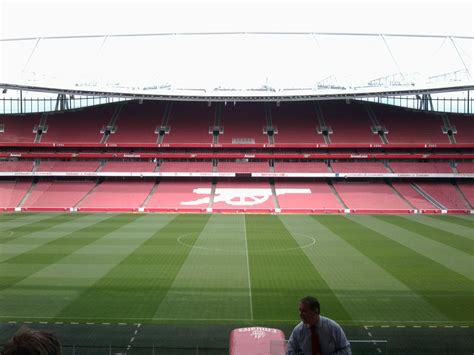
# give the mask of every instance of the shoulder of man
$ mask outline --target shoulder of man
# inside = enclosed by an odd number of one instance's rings
[[[320,316],[320,317],[322,321],[322,325],[329,328],[341,328],[341,326],[335,321],[331,319],[326,317]]]

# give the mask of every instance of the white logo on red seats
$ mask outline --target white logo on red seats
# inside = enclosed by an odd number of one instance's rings
[[[270,188],[216,188],[215,192],[214,203],[221,202],[234,206],[252,206],[260,204],[268,200],[272,196],[272,192]],[[281,189],[276,189],[276,195],[291,194],[311,194],[311,189],[299,189],[283,188]],[[192,201],[181,202],[181,205],[194,205],[209,204],[210,196]],[[211,195],[211,188],[198,188],[193,190],[193,193],[203,195]]]

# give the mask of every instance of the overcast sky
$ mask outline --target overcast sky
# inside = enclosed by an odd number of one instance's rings
[[[465,0],[442,1],[430,0],[412,0],[342,1],[338,0],[322,1],[241,0],[197,1],[174,0],[170,1],[154,0],[121,1],[117,0],[79,0],[44,1],[34,0],[0,0],[1,21],[0,38],[10,38],[74,35],[138,33],[189,32],[231,32],[268,31],[351,32],[460,35],[473,36],[473,2]]]

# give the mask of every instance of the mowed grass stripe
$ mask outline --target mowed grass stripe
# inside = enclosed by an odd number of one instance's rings
[[[0,244],[6,243],[26,235],[36,233],[45,230],[62,223],[66,223],[74,219],[77,219],[83,217],[83,215],[77,214],[61,214],[45,215],[37,214],[40,218],[38,221],[35,216],[34,220],[30,222],[29,220],[21,218],[20,221],[14,220],[8,222],[11,227],[1,230]]]
[[[5,276],[0,278],[0,290],[4,290],[12,286],[36,272],[54,263],[71,254],[75,251],[93,242],[103,236],[140,217],[140,215],[131,215],[112,215],[107,219],[65,235],[62,237],[47,243],[29,251],[11,258],[6,261],[2,262],[2,266],[10,264],[16,265],[18,264],[30,266],[22,272],[13,276]]]
[[[319,216],[318,220],[328,228],[343,238],[354,247],[360,251],[410,288],[452,321],[471,321],[474,317],[474,305],[472,301],[474,285],[472,281],[461,275],[452,271],[428,258],[363,225],[363,216],[355,216],[351,219],[341,216]],[[338,219],[336,224],[334,218]]]
[[[374,216],[383,221],[410,231],[453,248],[470,255],[474,255],[474,241],[452,233],[421,223],[417,220],[409,219],[399,216],[385,215]]]
[[[33,317],[39,319],[50,320],[63,309],[80,296],[81,292],[90,287],[116,266],[119,262],[125,258],[155,233],[157,229],[165,225],[176,216],[172,215],[141,215],[141,217],[107,234],[53,264],[47,266],[7,290],[0,293],[2,315],[13,319]],[[32,307],[25,307],[25,305],[32,305]],[[12,266],[21,266],[13,264]]]
[[[426,321],[431,320],[442,321],[448,319],[409,288],[339,236],[318,222],[318,216],[302,215],[280,215],[279,217],[299,244],[309,259],[333,291],[354,321],[360,321],[364,326],[368,322],[399,322],[410,320]],[[314,247],[304,247],[311,242],[311,237],[316,240]],[[324,314],[331,310],[323,305]],[[338,223],[338,219],[334,219],[334,223]]]
[[[424,236],[410,231],[396,225],[391,224],[379,219],[375,216],[363,215],[358,216],[348,216],[347,218],[355,221],[374,231],[383,235],[388,238],[449,269],[463,276],[474,282],[473,263],[473,257],[463,252],[427,238]]]
[[[415,215],[404,215],[403,217],[408,220],[416,221],[416,222],[453,234],[469,239],[474,242],[474,224],[471,224],[471,226],[465,226],[459,223],[454,223],[444,219],[443,216],[416,215]]]
[[[60,319],[66,318],[71,319],[80,318],[95,321],[101,319],[105,321],[121,319],[125,321],[131,319],[146,321],[152,319],[160,304],[172,285],[189,252],[190,248],[178,243],[178,237],[189,234],[193,235],[186,241],[192,246],[204,227],[209,217],[208,215],[183,215],[178,216],[163,227],[159,227],[153,235],[119,263],[114,268],[85,291],[73,302],[56,315]],[[139,228],[135,233],[140,233]]]
[[[21,213],[15,212],[17,213],[0,213],[0,223],[2,223],[2,224],[9,221],[19,219],[26,217],[28,217],[32,215],[32,213]]]
[[[451,223],[457,225],[461,225],[468,228],[473,229],[474,227],[474,216],[472,215],[427,215],[424,217],[427,217],[434,221],[434,223],[436,223],[440,221],[445,222]]]
[[[265,319],[278,319],[293,322],[298,319],[297,302],[299,298],[310,294],[317,295],[328,311],[326,314],[336,319],[346,321],[351,320],[350,316],[344,308],[332,290],[314,267],[295,240],[285,227],[277,216],[259,215],[246,215],[246,222],[248,251],[252,290],[254,320]]]
[[[186,319],[190,321],[202,319],[251,319],[248,285],[249,286],[246,257],[244,215],[233,214],[211,215],[205,227],[199,235],[192,247],[188,241],[196,236],[192,234],[182,235],[178,240],[190,249],[189,253],[174,281],[154,316],[158,319]]]

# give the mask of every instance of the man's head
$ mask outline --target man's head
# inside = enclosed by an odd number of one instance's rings
[[[26,327],[21,327],[15,334],[4,346],[2,353],[4,355],[61,355],[62,353],[60,342],[56,336],[52,333],[44,331],[31,329]]]
[[[306,296],[299,300],[299,312],[301,320],[306,324],[311,325],[315,325],[319,321],[320,311],[320,304],[318,300],[314,297],[310,296]]]

